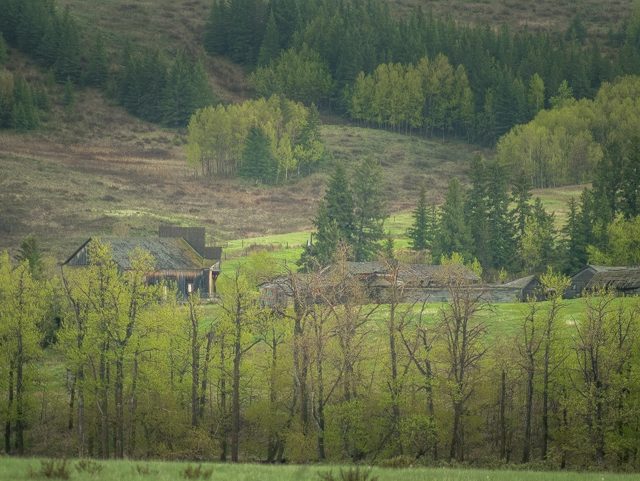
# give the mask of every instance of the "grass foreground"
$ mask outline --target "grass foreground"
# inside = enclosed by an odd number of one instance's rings
[[[321,480],[319,473],[327,474],[331,471],[336,479],[340,479],[340,469],[346,472],[355,468],[330,465],[292,465],[278,466],[274,465],[207,463],[199,464],[181,462],[109,461],[88,462],[89,469],[78,470],[78,460],[67,460],[66,467],[71,476],[62,479],[107,481],[108,480],[134,480],[151,479],[161,481],[185,479],[235,480],[244,481],[255,480],[268,481]],[[369,473],[368,480],[376,478],[380,481],[390,480],[399,481],[435,480],[460,481],[492,480],[501,481],[514,480],[531,481],[555,480],[568,481],[625,481],[637,478],[637,474],[617,474],[605,472],[546,472],[498,470],[497,471],[441,468],[408,468],[400,469],[371,467],[360,467],[360,479],[365,479],[363,474]],[[46,479],[46,475],[40,474],[41,464],[39,459],[0,457],[0,480]],[[204,476],[188,475],[185,471],[192,473],[199,467]]]

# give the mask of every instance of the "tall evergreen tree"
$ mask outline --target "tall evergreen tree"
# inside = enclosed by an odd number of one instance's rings
[[[410,240],[409,243],[412,249],[418,251],[424,250],[430,248],[430,242],[428,242],[429,233],[428,218],[428,214],[426,200],[426,188],[422,185],[420,192],[417,206],[412,215],[413,219],[412,227],[409,228],[407,233]]]
[[[270,150],[271,141],[268,135],[259,127],[254,127],[249,130],[245,143],[245,146],[242,154],[243,162],[239,172],[240,176],[244,178],[255,179],[256,181],[268,182],[272,181],[275,176],[276,168],[276,161],[271,154],[271,148]]]
[[[355,220],[354,215],[354,202],[351,187],[349,183],[344,165],[339,162],[337,162],[333,173],[328,183],[324,199],[327,205],[327,213],[329,220],[335,220],[340,236],[350,243],[354,237]]]
[[[318,206],[317,214],[313,222],[316,229],[308,243],[304,249],[300,259],[296,262],[302,272],[311,272],[328,265],[332,263],[337,252],[340,235],[335,219],[330,219],[326,202],[322,199]]]
[[[98,30],[95,37],[94,43],[91,49],[86,75],[86,84],[98,87],[103,87],[105,84],[109,74],[109,62],[102,32]]]
[[[67,6],[60,22],[59,40],[58,41],[55,64],[53,65],[56,81],[63,84],[69,77],[73,83],[77,83],[80,77],[80,43],[78,26],[74,18],[70,12],[69,6]]]
[[[35,280],[40,279],[43,269],[43,262],[38,239],[34,234],[30,234],[30,235],[22,239],[20,245],[17,256],[16,255],[18,261],[28,263],[31,275]]]
[[[624,158],[622,147],[619,142],[614,140],[608,143],[605,147],[603,156],[598,162],[595,169],[593,182],[594,196],[600,204],[599,217],[604,224],[608,224],[614,217],[619,208],[619,203],[620,191],[623,183],[624,165]]]
[[[8,55],[7,45],[1,31],[0,32],[0,67],[4,65],[8,60],[9,56]]]
[[[640,197],[639,193],[640,187],[640,137],[636,136],[629,141],[626,151],[626,157],[623,169],[621,191],[620,210],[628,220],[640,214]]]
[[[492,265],[484,266],[486,269],[492,267],[497,270],[510,264],[514,257],[514,233],[513,224],[509,212],[508,175],[505,168],[496,162],[492,162],[488,167],[487,205],[488,219],[490,238],[490,248],[492,261]]]
[[[163,96],[163,125],[170,127],[177,127],[186,126],[196,109],[196,92],[192,80],[191,63],[184,51],[180,51],[168,73],[167,80]]]
[[[516,242],[524,235],[524,231],[526,220],[531,214],[531,207],[530,202],[532,195],[530,191],[532,187],[531,182],[524,170],[521,170],[514,181],[511,192],[511,202],[515,204],[510,213],[514,221]]]
[[[434,260],[439,260],[443,255],[449,257],[455,252],[467,259],[471,258],[472,243],[473,241],[470,230],[465,221],[464,210],[464,192],[460,181],[454,177],[449,181],[448,190],[445,196],[445,201],[441,208],[438,230],[432,251],[432,256]]]
[[[225,0],[214,0],[213,2],[208,20],[205,27],[204,49],[211,55],[225,55],[228,50],[228,17],[229,13],[228,2]]]
[[[386,198],[383,185],[382,169],[373,157],[366,157],[354,171],[352,187],[354,206],[354,232],[353,241],[354,257],[356,261],[366,261],[372,259],[379,249],[379,242],[384,236],[384,221],[387,217],[386,206]]]
[[[266,25],[264,37],[261,44],[258,56],[258,66],[265,66],[269,65],[271,61],[277,59],[280,55],[281,49],[280,44],[280,40],[274,14],[272,9]]]
[[[473,246],[472,253],[480,262],[483,266],[488,267],[492,265],[492,255],[490,245],[490,236],[488,218],[487,195],[488,174],[485,162],[479,154],[476,154],[471,162],[469,172],[469,176],[471,183],[471,189],[466,193],[465,212],[465,218],[471,232],[473,239]]]

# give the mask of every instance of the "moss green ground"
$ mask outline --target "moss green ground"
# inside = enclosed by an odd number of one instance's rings
[[[545,481],[549,480],[568,481],[624,481],[637,479],[637,475],[630,475],[606,473],[542,472],[500,470],[496,471],[481,470],[412,468],[408,469],[372,468],[371,475],[378,477],[378,481],[421,481],[425,480],[454,481]],[[98,474],[79,472],[74,468],[78,461],[68,461],[72,471],[71,480],[112,481],[125,481],[144,480],[165,481],[185,479],[182,474],[187,466],[196,467],[193,463],[166,462],[102,461],[97,462],[104,467]],[[256,464],[220,464],[204,463],[202,469],[214,469],[210,480],[217,481],[227,480],[242,481],[278,481],[321,480],[317,472],[332,472],[338,476],[340,467],[334,466],[305,465],[267,466]],[[30,475],[28,470],[40,471],[40,461],[33,459],[2,458],[0,462],[0,481],[38,479],[47,478]],[[138,467],[143,471],[147,470],[148,474],[138,473]]]

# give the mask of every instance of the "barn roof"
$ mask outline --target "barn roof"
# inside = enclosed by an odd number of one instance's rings
[[[131,266],[129,258],[130,253],[139,247],[148,252],[154,257],[156,270],[199,270],[203,268],[203,259],[183,238],[101,238],[100,241],[111,246],[113,258],[117,265],[124,270],[130,270]],[[94,239],[90,238],[71,256],[63,264],[68,264]]]
[[[511,287],[518,288],[522,289],[526,287],[537,278],[536,277],[535,275],[531,275],[522,278],[516,279],[507,283],[503,284],[502,285],[502,286],[507,287]]]
[[[600,270],[596,272],[586,285],[586,289],[592,290],[601,288],[610,287],[621,290],[636,289],[640,288],[640,267],[609,267],[604,270]]]

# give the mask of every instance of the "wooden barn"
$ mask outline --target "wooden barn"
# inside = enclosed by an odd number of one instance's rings
[[[624,268],[611,268],[607,270],[603,270],[596,272],[586,286],[584,291],[592,292],[604,289],[614,289],[619,293],[625,295],[636,295],[640,294],[640,267],[626,267]]]
[[[589,291],[593,291],[604,288],[613,288],[622,293],[632,294],[636,294],[640,293],[640,266],[629,267],[623,266],[597,266],[589,264],[575,274],[571,278],[571,284],[565,293],[565,298],[572,299],[582,297],[585,290]]]
[[[210,298],[216,294],[216,282],[221,270],[221,259],[222,249],[218,247],[205,247],[205,228],[161,227],[158,238],[124,238],[110,237],[100,238],[100,242],[111,245],[113,258],[119,269],[123,272],[131,269],[129,258],[130,254],[137,246],[150,253],[155,259],[155,272],[146,279],[151,284],[167,281],[175,284],[180,294],[183,298],[194,292],[199,292],[202,298]],[[94,238],[89,238],[61,265],[66,266],[85,266],[89,265],[87,254],[88,247]]]

